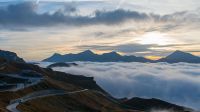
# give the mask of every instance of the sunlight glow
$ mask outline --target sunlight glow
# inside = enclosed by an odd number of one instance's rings
[[[163,57],[157,56],[145,56],[145,58],[153,60],[157,60]]]
[[[143,36],[138,39],[138,42],[141,44],[150,44],[165,45],[170,44],[174,42],[172,38],[171,40],[171,38],[166,35],[168,34],[164,34],[159,32],[149,32],[151,33],[147,33],[143,35]]]

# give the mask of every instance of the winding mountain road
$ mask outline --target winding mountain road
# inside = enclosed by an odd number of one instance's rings
[[[39,83],[45,78],[40,74],[36,72],[35,71],[35,75],[39,76],[38,77],[34,77],[26,75],[18,74],[10,74],[0,73],[0,76],[3,77],[7,77],[20,79],[27,80],[27,82],[15,83],[16,84],[9,84],[5,82],[4,84],[2,81],[2,84],[0,84],[1,87],[0,88],[2,88],[0,91],[1,92],[7,92],[5,91],[15,92],[22,89],[27,88],[31,86],[37,85]],[[8,88],[5,87],[11,86],[12,85],[12,87]]]
[[[10,74],[0,73],[0,76],[10,77],[13,78],[26,79],[40,79],[42,77],[35,77],[27,76],[23,76],[20,74]],[[40,74],[39,73],[39,75],[40,75]]]
[[[88,91],[88,89],[84,89],[82,90],[70,92],[67,92],[63,90],[44,90],[32,93],[25,96],[21,98],[10,101],[10,104],[5,108],[11,112],[20,112],[16,107],[20,104],[34,99],[47,97],[52,96],[64,95],[69,94],[67,95],[79,93],[83,92]]]
[[[1,63],[0,66],[0,70],[6,69],[5,68],[7,65],[7,63]]]
[[[61,90],[52,89],[48,90],[44,90],[36,92],[34,92],[20,98],[13,100],[11,100],[9,105],[5,108],[11,112],[20,112],[17,108],[17,106],[28,101],[33,100],[38,98],[42,98],[52,96],[64,95],[69,94],[67,95],[79,93],[84,92],[89,90],[87,89],[85,89],[77,91],[68,92],[64,90]],[[33,70],[34,74],[36,74],[32,76],[32,75],[26,74],[30,72],[31,73],[32,71],[24,71],[26,72],[25,76],[24,74],[10,74],[0,73],[1,78],[2,77],[6,77],[15,78],[26,80],[29,82],[25,82],[13,84],[14,86],[12,88],[8,88],[4,90],[1,90],[0,92],[10,91],[13,92],[24,89],[25,88],[36,85],[46,78],[42,76],[42,75],[34,71]],[[117,103],[116,99],[115,101],[111,96],[103,94],[102,92],[93,90],[93,92],[99,93],[100,94],[106,97],[111,101]],[[4,87],[9,85],[9,84],[2,82],[1,86]],[[5,66],[4,64],[1,66]]]

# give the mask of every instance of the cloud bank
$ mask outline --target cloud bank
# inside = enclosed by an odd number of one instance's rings
[[[12,5],[10,5],[3,9],[0,9],[0,14],[1,12],[0,19],[1,20],[0,23],[2,25],[15,25],[34,26],[52,25],[59,24],[76,25],[98,24],[102,23],[103,24],[114,24],[123,22],[127,20],[127,19],[142,20],[148,18],[148,16],[147,15],[143,13],[139,13],[134,11],[127,11],[120,9],[121,10],[107,11],[96,11],[93,16],[81,16],[75,15],[77,16],[66,15],[65,13],[66,11],[75,12],[76,10],[76,8],[70,6],[69,8],[67,5],[64,11],[58,10],[51,14],[47,12],[42,14],[38,14],[36,11],[36,4],[29,2],[25,2],[23,3]]]
[[[175,64],[159,63],[152,64],[144,63],[93,63],[87,62],[83,63],[81,62],[78,67],[62,68],[55,68],[55,70],[61,71],[69,73],[95,77],[95,79],[100,86],[112,95],[119,98],[126,97],[130,98],[133,97],[152,98],[156,98],[164,100],[173,103],[189,107],[200,110],[200,96],[199,98],[200,92],[200,64],[193,64],[179,63]],[[49,64],[48,62],[45,66]]]
[[[0,16],[0,25],[5,26],[39,26],[60,25],[79,25],[77,26],[84,25],[93,25],[97,24],[114,25],[119,24],[130,21],[134,21],[136,22],[140,21],[147,22],[145,21],[165,22],[169,21],[172,22],[176,21],[175,22],[177,23],[173,26],[169,25],[163,28],[167,30],[172,27],[176,27],[180,22],[195,21],[199,21],[199,16],[195,15],[196,14],[190,15],[189,14],[189,17],[187,12],[179,12],[172,14],[162,16],[155,14],[150,14],[127,10],[122,9],[110,10],[109,11],[103,10],[98,10],[93,13],[93,14],[86,16],[77,15],[76,13],[77,11],[76,7],[72,7],[71,5],[66,5],[64,9],[63,10],[59,9],[50,14],[50,12],[40,13],[37,12],[37,4],[30,2],[26,2],[22,3],[10,5],[9,5],[5,8],[1,8],[0,11],[1,15]],[[75,15],[71,15],[71,13],[75,13]]]
[[[148,44],[150,45],[135,44],[120,44],[122,45],[109,46],[103,45],[105,46],[101,45],[88,45],[76,46],[80,49],[86,49],[101,50],[108,50],[113,51],[113,50],[118,52],[127,53],[143,52],[151,51],[150,47],[155,47],[159,45]]]

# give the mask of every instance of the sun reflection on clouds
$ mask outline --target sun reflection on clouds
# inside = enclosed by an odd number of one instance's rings
[[[150,33],[145,33],[145,34],[138,38],[138,43],[143,44],[153,44],[162,45],[166,45],[171,44],[176,42],[177,41],[173,39],[166,34],[165,33],[155,32],[148,32]]]

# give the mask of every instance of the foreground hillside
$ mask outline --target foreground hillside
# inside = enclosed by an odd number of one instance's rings
[[[107,93],[100,87],[96,83],[92,77],[87,77],[75,75],[68,74],[60,72],[54,71],[50,68],[42,68],[36,65],[26,63],[22,61],[18,62],[14,60],[4,59],[6,58],[0,58],[0,108],[1,112],[36,112],[131,112],[150,111],[152,108],[157,109],[172,109],[178,112],[182,112],[187,110],[186,108],[171,104],[170,106],[163,104],[162,101],[157,101],[155,105],[152,103],[142,99],[141,100],[146,102],[146,103],[138,101],[136,105],[132,98],[129,102],[129,100],[119,100],[114,98]],[[156,106],[161,102],[162,104],[162,108]],[[137,108],[134,107],[137,106]]]
[[[32,100],[18,106],[17,108],[23,112],[50,112],[77,111],[81,111],[85,112],[92,111],[90,112],[101,111],[126,111],[122,108],[116,103],[115,103],[106,97],[107,93],[102,90],[98,85],[96,85],[95,81],[91,78],[80,76],[74,76],[72,75],[59,72],[55,72],[49,69],[50,70],[39,68],[38,66],[22,63],[11,63],[7,65],[6,65],[4,69],[0,72],[5,73],[18,73],[20,70],[25,69],[33,70],[44,75],[44,80],[39,83],[39,84],[14,92],[1,92],[0,95],[1,99],[0,103],[0,107],[2,107],[2,110],[6,110],[6,106],[8,105],[11,100],[19,98],[24,96],[33,92],[44,90],[54,89],[68,91],[70,91],[68,92],[82,90],[86,88],[90,90],[82,92],[76,94],[68,95],[58,95]]]

